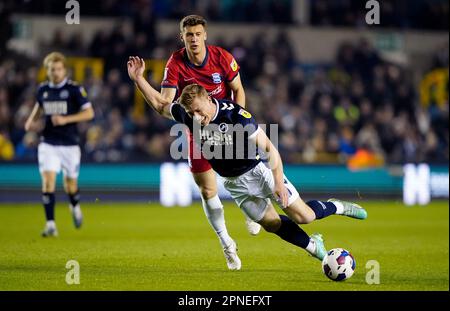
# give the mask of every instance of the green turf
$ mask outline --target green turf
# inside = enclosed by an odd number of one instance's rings
[[[100,203],[84,204],[85,224],[81,230],[74,230],[67,205],[58,205],[56,212],[59,238],[42,239],[39,234],[43,226],[43,212],[40,205],[0,205],[0,290],[449,290],[449,210],[448,201],[434,203],[426,207],[406,207],[396,202],[368,202],[363,204],[369,212],[369,219],[361,221],[339,216],[333,216],[303,227],[308,233],[323,232],[327,248],[342,247],[351,251],[357,262],[356,272],[351,279],[339,283],[330,281],[322,274],[320,263],[301,250],[266,232],[254,237],[246,233],[242,213],[232,204],[226,204],[226,218],[229,231],[238,243],[243,266],[242,270],[237,272],[228,271],[219,244],[210,228],[199,205],[186,208],[164,208],[154,204],[106,204]],[[65,283],[67,260],[76,259],[80,264],[81,281],[79,285],[69,285]],[[367,260],[377,260],[380,264],[380,285],[366,285]]]

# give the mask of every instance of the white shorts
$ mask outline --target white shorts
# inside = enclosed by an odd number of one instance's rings
[[[38,155],[39,169],[40,173],[47,171],[59,173],[62,169],[64,176],[74,179],[78,179],[80,166],[81,152],[79,146],[60,146],[52,145],[45,143],[40,143],[38,147]]]
[[[241,176],[235,177],[224,177],[224,186],[230,193],[237,204],[249,218],[256,222],[260,221],[263,217],[269,204],[271,199],[277,202],[281,209],[283,207],[273,192],[275,187],[272,171],[261,162],[255,167]],[[284,176],[285,185],[288,191],[288,205],[292,204],[296,199],[300,197],[298,192],[289,180]]]

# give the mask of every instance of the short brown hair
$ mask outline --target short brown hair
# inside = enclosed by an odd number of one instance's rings
[[[189,16],[185,16],[180,22],[180,31],[183,32],[183,29],[188,26],[192,26],[201,25],[205,27],[206,28],[207,23],[206,19],[201,16],[197,15],[187,15]]]
[[[208,97],[208,93],[204,87],[197,84],[193,84],[186,86],[183,90],[181,95],[179,99],[179,103],[183,106],[185,107],[189,107],[192,103],[195,98],[200,97]]]
[[[47,55],[44,59],[43,64],[45,68],[48,68],[49,64],[53,62],[62,62],[65,68],[66,66],[66,59],[64,55],[62,53],[58,52],[51,52],[51,53]]]

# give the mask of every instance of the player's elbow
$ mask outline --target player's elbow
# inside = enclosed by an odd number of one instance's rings
[[[86,113],[87,115],[87,117],[88,121],[93,120],[95,116],[95,112],[93,108],[89,108]]]
[[[155,104],[155,109],[159,115],[164,116],[165,116],[166,112],[166,107],[170,106],[171,102],[163,98],[160,100],[158,100],[156,106]]]
[[[280,156],[278,152],[273,150],[269,150],[271,151],[267,152],[268,158],[268,162],[271,169],[275,169],[281,167],[282,165],[282,161]]]
[[[160,103],[159,104],[155,106],[155,109],[158,114],[162,116],[164,115],[164,104]]]

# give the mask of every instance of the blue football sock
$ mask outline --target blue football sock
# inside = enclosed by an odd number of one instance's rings
[[[316,200],[312,200],[307,202],[306,203],[314,212],[316,216],[316,219],[321,219],[327,217],[336,213],[336,206],[331,202],[325,202]]]
[[[78,191],[73,194],[68,194],[70,202],[72,206],[76,206],[79,203],[80,199],[80,195],[79,190],[76,190]]]
[[[284,215],[280,215],[281,221],[281,225],[278,231],[274,233],[286,241],[302,248],[306,248],[309,244],[310,240],[309,236],[295,223],[288,217]]]
[[[55,198],[55,194],[53,193],[42,193],[42,201],[44,206],[45,212],[46,217],[47,221],[53,220],[55,219],[54,214]]]

